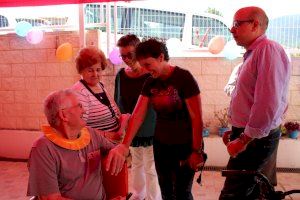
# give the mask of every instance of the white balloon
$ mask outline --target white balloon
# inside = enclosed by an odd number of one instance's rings
[[[171,38],[166,41],[166,45],[168,49],[168,51],[170,55],[170,56],[174,56],[179,55],[182,50],[182,42],[177,38]]]
[[[232,41],[227,42],[225,46],[223,51],[222,52],[225,58],[230,59],[228,60],[233,60],[239,57],[240,57],[242,51],[240,47],[238,46],[234,40],[230,40]]]
[[[224,37],[222,36],[216,36],[214,37],[209,41],[208,46],[208,51],[213,54],[217,54],[221,52],[224,48],[226,42]]]

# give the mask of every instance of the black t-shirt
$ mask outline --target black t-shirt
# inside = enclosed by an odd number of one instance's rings
[[[196,81],[189,71],[180,68],[176,66],[170,77],[164,80],[158,79],[160,78],[155,79],[151,77],[147,79],[145,83],[142,91],[142,95],[149,97],[152,105],[157,115],[157,121],[155,133],[155,138],[162,143],[167,144],[184,144],[192,142],[192,131],[191,122],[188,110],[185,101],[185,99],[198,95],[200,92],[198,85]]]

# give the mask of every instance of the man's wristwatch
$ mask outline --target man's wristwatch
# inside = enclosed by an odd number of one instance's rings
[[[253,139],[249,137],[246,135],[244,134],[246,133],[242,133],[239,137],[240,141],[244,144],[248,144],[249,142],[253,140]]]

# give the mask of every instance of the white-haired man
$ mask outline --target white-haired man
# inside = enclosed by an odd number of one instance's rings
[[[104,200],[106,197],[102,182],[101,162],[101,158],[105,153],[114,148],[114,144],[109,141],[95,130],[84,126],[87,124],[82,118],[84,111],[75,94],[70,90],[62,90],[51,93],[46,99],[44,103],[44,112],[50,125],[41,127],[44,135],[35,142],[32,148],[28,164],[29,174],[28,188],[27,195],[49,200],[54,199],[91,199]],[[119,154],[112,162],[115,167],[121,169],[125,159],[124,155]],[[112,173],[119,173],[113,170]]]

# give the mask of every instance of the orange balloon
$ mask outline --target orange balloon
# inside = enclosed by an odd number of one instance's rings
[[[210,41],[208,45],[208,49],[210,53],[215,54],[216,54],[220,53],[223,49],[225,45],[225,40],[223,36],[216,36],[214,37],[210,40]]]
[[[56,53],[56,58],[61,61],[66,61],[71,59],[73,54],[72,47],[73,46],[69,43],[64,43],[62,44],[57,48]]]

